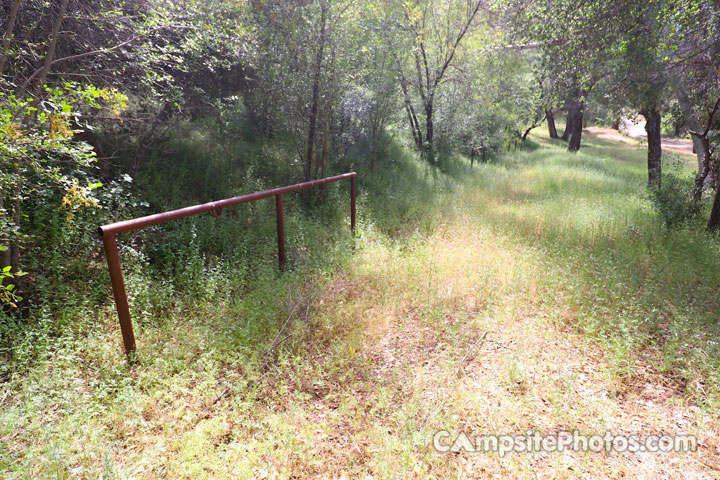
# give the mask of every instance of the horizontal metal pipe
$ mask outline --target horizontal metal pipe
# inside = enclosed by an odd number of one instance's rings
[[[344,174],[325,178],[254,193],[179,209],[118,222],[99,227],[99,232],[101,236],[121,233],[167,222],[174,220],[208,212],[217,211],[225,207],[241,204],[296,191],[356,177],[355,171]]]

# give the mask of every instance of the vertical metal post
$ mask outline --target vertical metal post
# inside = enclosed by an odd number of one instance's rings
[[[356,219],[356,176],[352,176],[350,180],[351,180],[351,230],[355,231]]]
[[[122,272],[115,234],[108,233],[103,235],[103,240],[111,281],[114,297],[119,319],[125,350],[128,354],[136,350],[135,340]]]
[[[284,231],[283,204],[282,194],[275,195],[276,205],[277,229],[278,255],[280,268],[286,265],[286,260]]]

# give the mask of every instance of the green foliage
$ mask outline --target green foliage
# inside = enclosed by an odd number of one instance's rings
[[[522,55],[502,55],[489,51],[486,55],[475,58],[470,65],[467,83],[458,91],[451,90],[453,94],[444,102],[452,108],[451,113],[442,108],[439,115],[443,144],[450,151],[462,151],[468,154],[472,148],[485,146],[492,157],[502,151],[511,139],[520,139],[526,129],[537,123],[539,115],[544,115],[541,96],[543,91],[536,88],[536,80],[532,65]]]
[[[100,207],[95,191],[103,185],[96,178],[94,168],[95,154],[88,144],[74,140],[73,136],[77,133],[78,119],[85,111],[103,110],[118,113],[124,106],[125,97],[116,91],[69,83],[65,83],[62,88],[46,88],[46,98],[39,103],[31,98],[19,98],[12,94],[0,94],[0,195],[4,200],[0,235],[5,252],[12,246],[17,250],[20,244],[34,243],[39,240],[38,236],[48,234],[47,230],[31,230],[23,225],[30,216],[22,211],[23,205],[39,205],[38,209],[31,212],[32,216],[49,207],[56,211],[48,220],[52,222],[64,211],[64,220],[70,226],[82,208]],[[3,295],[0,301],[15,305],[10,295]],[[15,275],[20,272],[20,265],[13,258]],[[30,250],[33,256],[42,256],[37,252]]]
[[[706,408],[711,416],[720,389],[716,373],[720,360],[717,345],[718,239],[685,228],[663,233],[644,191],[644,156],[641,150],[612,147],[589,135],[587,150],[573,157],[536,137],[537,150],[470,170],[466,159],[448,160],[443,170],[422,161],[412,147],[392,141],[373,176],[360,165],[359,232],[352,240],[347,231],[347,185],[329,187],[310,208],[286,195],[286,230],[292,267],[282,273],[275,267],[273,201],[224,210],[222,218],[195,217],[136,235],[121,235],[120,243],[140,353],[137,364],[129,366],[120,350],[119,334],[106,275],[84,281],[101,285],[98,297],[84,303],[44,306],[33,313],[31,325],[0,312],[0,334],[13,336],[12,348],[0,346],[0,373],[8,396],[0,413],[0,462],[12,476],[31,470],[37,475],[148,475],[157,470],[169,476],[197,476],[210,469],[214,476],[231,478],[274,464],[286,469],[285,454],[325,467],[328,450],[314,447],[320,420],[328,431],[351,422],[366,444],[378,445],[377,461],[391,462],[395,451],[382,450],[389,437],[411,453],[425,440],[425,412],[436,412],[450,425],[457,410],[444,411],[427,395],[405,395],[403,380],[412,356],[419,366],[429,358],[437,359],[425,373],[425,389],[456,387],[471,401],[467,379],[457,369],[484,375],[488,371],[470,351],[497,352],[500,367],[498,392],[510,392],[514,401],[542,402],[548,394],[559,416],[548,416],[548,421],[582,426],[590,415],[577,408],[559,408],[579,380],[567,373],[571,361],[586,375],[595,368],[597,377],[582,384],[590,391],[608,391],[603,403],[632,390],[650,367],[666,381],[680,384],[677,399],[693,398],[697,416]],[[178,188],[159,173],[140,173],[135,186],[154,202],[188,204],[187,187],[195,180],[201,183],[195,196],[213,185],[230,188],[221,147],[185,134],[164,164]],[[241,142],[248,155],[243,188],[253,189],[258,164],[287,164],[286,152],[259,142]],[[378,473],[375,464],[339,456],[339,467]],[[394,355],[394,374],[377,381],[378,369],[389,368],[386,357],[376,358],[377,346]],[[242,472],[224,460],[237,452]],[[532,375],[533,367],[557,364],[542,375]],[[383,466],[385,478],[396,478],[398,470]],[[393,343],[408,348],[402,360]],[[304,440],[283,448],[286,438]],[[499,333],[516,332],[512,343]],[[387,335],[413,342],[387,342]],[[442,353],[429,340],[442,341]],[[143,452],[128,456],[130,446]],[[436,456],[427,463],[443,466]]]
[[[689,178],[682,176],[679,171],[676,171],[663,175],[662,186],[649,189],[650,198],[657,213],[664,224],[668,229],[678,228],[696,222],[699,218],[703,211],[703,205],[693,199],[692,193],[693,185]]]
[[[21,2],[19,28],[7,39],[0,81],[0,251],[13,263],[0,271],[0,383],[7,389],[0,396],[0,469],[37,475],[123,477],[125,466],[146,462],[129,455],[126,464],[114,461],[129,451],[191,455],[247,441],[237,429],[276,433],[281,413],[297,399],[314,399],[322,389],[340,391],[345,377],[376,378],[372,354],[354,355],[366,342],[372,319],[398,307],[398,316],[444,329],[438,360],[458,346],[462,325],[507,314],[514,326],[532,315],[577,331],[603,348],[614,376],[632,377],[643,354],[655,355],[660,372],[682,380],[699,403],[719,393],[717,335],[718,244],[715,238],[694,231],[703,209],[689,198],[691,182],[677,172],[664,177],[663,186],[646,194],[641,155],[632,149],[610,148],[590,135],[588,152],[570,158],[537,138],[528,142],[529,149],[502,161],[505,145],[568,100],[594,108],[598,117],[613,119],[623,107],[670,106],[674,118],[706,115],[717,96],[718,57],[697,52],[718,52],[718,10],[707,2],[441,1],[292,0],[177,2],[72,1],[64,18],[52,2]],[[359,222],[355,237],[349,235],[347,182],[284,197],[288,269],[277,270],[275,210],[271,199],[226,209],[218,219],[203,215],[118,236],[131,312],[143,354],[131,369],[121,356],[107,269],[96,227],[105,223],[349,171],[357,170]],[[510,391],[533,380],[520,360],[508,355]],[[464,154],[482,145],[495,162],[470,169]],[[195,458],[176,459],[185,476],[209,475]],[[126,446],[139,438],[163,435],[186,444]],[[381,405],[362,412],[363,418],[380,418],[396,394],[383,392]],[[687,88],[688,106],[667,97],[677,83]],[[400,412],[406,427],[426,412]],[[353,405],[326,413],[352,419]],[[717,126],[710,117],[708,140],[718,144]],[[98,452],[77,452],[81,441],[97,447]],[[153,474],[174,476],[165,462]],[[55,21],[60,28],[56,39],[47,35]],[[282,443],[270,435],[270,452]],[[230,397],[230,409],[215,408]]]
[[[21,301],[22,297],[16,294],[16,285],[12,283],[5,283],[5,279],[11,280],[16,277],[24,275],[24,273],[12,273],[12,266],[5,266],[0,273],[0,303],[14,307],[18,307],[16,303]]]

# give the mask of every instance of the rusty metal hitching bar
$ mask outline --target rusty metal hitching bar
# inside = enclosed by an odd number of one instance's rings
[[[345,174],[287,186],[193,206],[180,209],[113,223],[99,227],[99,232],[103,240],[112,286],[126,353],[132,352],[136,350],[135,340],[116,239],[117,234],[204,213],[208,213],[215,218],[219,217],[224,207],[246,203],[274,196],[276,203],[278,250],[279,263],[282,267],[286,263],[282,196],[287,193],[319,186],[347,179],[351,180],[351,229],[355,230],[356,216],[356,172]]]

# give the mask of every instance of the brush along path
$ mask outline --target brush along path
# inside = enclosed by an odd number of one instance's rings
[[[712,320],[718,311],[716,242],[688,232],[661,234],[644,197],[644,154],[589,135],[583,152],[574,156],[549,143],[500,165],[482,165],[460,180],[442,179],[430,228],[390,240],[368,220],[354,252],[338,269],[262,275],[249,291],[175,309],[167,320],[137,322],[143,341],[139,364],[129,370],[118,350],[116,319],[109,305],[89,332],[57,340],[54,349],[0,395],[0,470],[10,471],[9,478],[325,478],[714,478],[720,467],[717,407],[717,333]],[[492,453],[438,453],[431,444],[438,429],[475,435],[525,433],[530,429],[546,434],[572,429],[584,434],[697,434],[701,444],[695,453],[525,453],[500,456]],[[127,280],[137,288],[138,279],[130,273]]]

